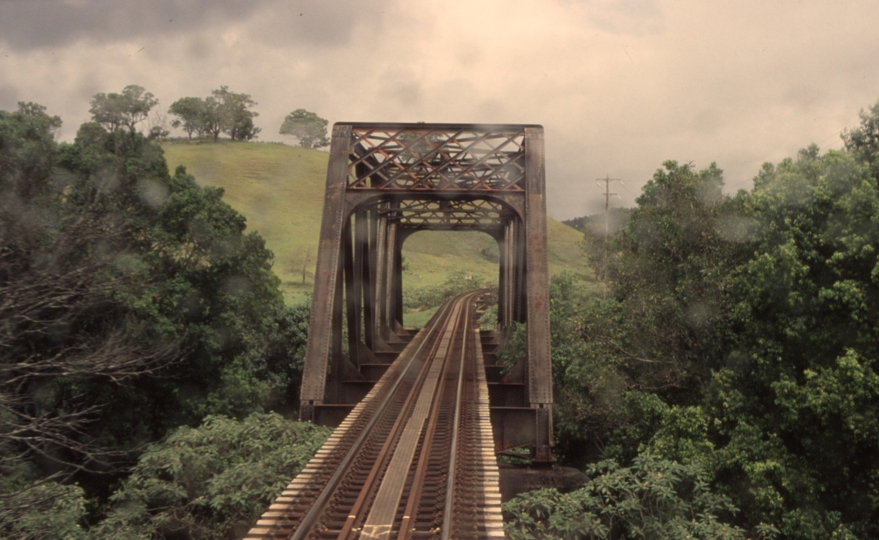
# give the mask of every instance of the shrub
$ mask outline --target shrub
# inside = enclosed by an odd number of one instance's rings
[[[142,456],[123,488],[112,496],[108,517],[92,530],[95,538],[145,538],[170,536],[189,538],[223,538],[242,535],[269,504],[304,466],[330,434],[331,429],[284,419],[280,415],[255,413],[240,422],[221,416],[209,416],[199,428],[180,427],[160,443],[152,445]]]
[[[711,492],[703,469],[695,465],[685,465],[657,458],[649,454],[641,454],[630,467],[620,467],[616,462],[608,460],[590,466],[587,473],[592,479],[585,487],[566,494],[553,489],[543,489],[523,494],[504,504],[506,535],[512,539],[554,538],[598,540],[616,538],[639,539],[693,539],[732,540],[745,538],[743,530],[728,523],[726,519],[738,511],[728,498]],[[765,538],[771,538],[773,528],[764,526]]]

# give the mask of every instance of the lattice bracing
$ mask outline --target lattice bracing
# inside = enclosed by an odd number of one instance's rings
[[[445,191],[449,192],[472,191],[524,191],[525,168],[524,151],[524,130],[521,126],[482,128],[472,126],[451,130],[414,127],[410,125],[403,127],[373,126],[353,129],[347,190],[365,189],[388,191]]]
[[[416,199],[399,201],[398,206],[384,210],[383,214],[392,220],[396,220],[403,229],[458,230],[479,230],[487,232],[498,232],[512,213],[502,203],[483,199],[471,200],[428,200]]]

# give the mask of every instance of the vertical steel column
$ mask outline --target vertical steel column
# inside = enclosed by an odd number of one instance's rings
[[[507,273],[508,269],[507,256],[508,249],[507,245],[506,224],[502,233],[497,240],[499,254],[498,295],[497,293],[498,302],[497,311],[498,325],[501,329],[505,328],[510,323],[506,316],[506,308],[507,304],[506,297],[506,291],[508,287],[508,278]]]
[[[525,156],[525,181],[526,185],[525,216],[526,247],[525,252],[525,275],[527,295],[528,345],[529,368],[528,373],[528,396],[531,407],[536,408],[537,436],[534,461],[552,461],[551,448],[553,443],[552,412],[552,369],[550,351],[550,321],[549,316],[547,240],[544,164],[544,152],[543,129],[538,127],[526,127],[524,144]]]
[[[335,290],[331,298],[332,310],[331,341],[331,371],[332,375],[328,396],[330,403],[337,403],[341,401],[342,395],[342,382],[345,372],[345,364],[347,360],[343,353],[343,333],[342,329],[344,321],[343,295],[343,259],[350,259],[350,251],[338,259],[337,277],[335,281]],[[350,247],[350,242],[343,242],[343,246]],[[345,232],[349,231],[347,226],[343,230],[343,241]]]
[[[368,264],[369,296],[366,303],[366,308],[368,313],[365,317],[367,340],[366,344],[374,351],[377,349],[378,305],[378,286],[377,269],[379,257],[379,236],[378,231],[380,227],[379,206],[377,203],[369,212],[370,217],[369,222]]]
[[[357,227],[358,214],[352,215],[343,231],[343,240],[345,283],[345,296],[347,307],[348,358],[353,366],[359,370],[361,362],[359,356],[361,337],[362,289],[362,273],[360,269],[361,263],[354,250],[355,241],[352,237]]]
[[[313,303],[309,326],[309,339],[307,343],[301,392],[300,419],[311,421],[314,417],[314,406],[324,402],[327,366],[332,331],[333,307],[338,286],[343,224],[346,216],[344,200],[352,126],[343,124],[334,126],[327,175],[324,207],[321,228],[313,297],[328,300]]]
[[[394,318],[395,291],[394,272],[396,253],[398,249],[398,225],[396,220],[389,219],[387,222],[386,244],[384,268],[384,278],[385,282],[383,300],[384,310],[382,314],[382,336],[386,341],[395,339],[395,335],[392,331]]]
[[[507,224],[507,288],[505,296],[506,298],[506,317],[508,325],[515,321],[515,310],[516,300],[521,284],[518,279],[518,272],[517,255],[520,248],[516,242],[517,221],[514,219]]]
[[[386,208],[386,203],[379,204],[379,217],[377,223],[377,239],[375,253],[375,275],[374,279],[375,287],[375,314],[374,318],[375,326],[376,347],[378,348],[380,344],[384,342],[384,328],[386,324],[386,308],[387,298],[386,279],[387,243],[388,221],[387,217],[383,212]]]
[[[402,247],[404,240],[403,234],[398,226],[396,244],[397,248],[394,255],[393,278],[394,284],[392,297],[393,301],[392,307],[394,313],[392,330],[397,331],[403,329],[403,293],[402,270]]]
[[[525,322],[529,320],[526,308],[527,299],[530,289],[526,276],[527,272],[526,253],[528,246],[526,234],[526,227],[523,227],[521,223],[517,221],[514,238],[514,244],[516,247],[514,252],[515,262],[514,262],[516,286],[514,290],[513,307],[513,319],[520,322]]]
[[[512,219],[505,224],[503,232],[504,234],[504,277],[505,285],[503,293],[504,315],[505,323],[504,328],[513,323],[512,314],[511,292],[515,285],[513,278],[513,260],[512,227]]]
[[[361,283],[362,297],[363,341],[368,348],[373,349],[371,328],[373,317],[373,302],[370,264],[372,254],[369,248],[370,234],[370,224],[372,213],[364,209],[360,209],[356,214],[355,231],[355,270]]]

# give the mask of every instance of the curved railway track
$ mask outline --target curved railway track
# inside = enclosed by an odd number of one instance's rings
[[[475,302],[481,292],[470,292],[446,302],[430,322],[407,347],[367,396],[357,405],[319,451],[249,532],[247,539],[402,539],[503,538],[497,468],[489,419],[488,398],[479,334],[475,319]]]

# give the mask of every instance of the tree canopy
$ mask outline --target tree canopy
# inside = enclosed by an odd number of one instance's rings
[[[257,104],[249,94],[230,92],[227,86],[222,86],[218,89],[213,91],[212,95],[217,104],[217,112],[221,129],[230,136],[232,140],[240,141],[251,140],[262,130],[254,125],[253,120],[259,114],[249,109]]]
[[[168,110],[169,113],[177,117],[171,123],[172,127],[177,128],[182,128],[191,140],[193,133],[200,136],[211,132],[211,128],[209,120],[210,110],[210,105],[205,99],[194,97],[183,97],[172,103]]]
[[[40,524],[34,516],[63,504],[76,517],[83,498],[103,497],[145,443],[157,440],[179,425],[196,425],[209,413],[239,418],[252,412],[285,407],[296,398],[308,310],[284,306],[272,268],[272,255],[259,235],[246,231],[245,219],[222,200],[222,188],[203,188],[181,167],[170,175],[160,147],[139,133],[124,127],[109,131],[97,122],[82,124],[73,143],[55,143],[52,133],[61,123],[38,105],[23,102],[15,112],[0,112],[0,361],[0,537],[30,537],[16,529],[23,523]]]
[[[297,138],[301,147],[308,148],[317,148],[328,145],[327,130],[328,121],[320,117],[315,113],[302,109],[297,109],[286,116],[280,129],[280,134],[290,135]]]
[[[590,481],[585,487],[563,494],[554,489],[543,489],[521,495],[503,505],[507,517],[505,531],[507,537],[516,540],[539,538],[581,538],[591,540],[607,540],[619,538],[644,539],[745,540],[745,530],[729,523],[737,510],[728,497],[712,493],[707,472],[698,464],[684,465],[645,453],[637,457],[629,467],[621,467],[614,461],[606,460],[586,468]]]
[[[172,127],[184,129],[190,139],[194,133],[200,136],[212,136],[216,141],[221,133],[226,133],[233,141],[247,141],[256,138],[261,129],[255,126],[253,119],[259,115],[250,109],[258,104],[248,94],[232,92],[226,86],[222,86],[206,98],[188,97],[180,98],[169,107],[168,112],[177,117],[171,122]]]
[[[879,329],[873,315],[879,308],[879,172],[876,168],[875,126],[879,126],[879,103],[861,115],[861,126],[843,133],[846,149],[821,152],[814,144],[776,165],[765,164],[754,179],[753,189],[732,196],[722,193],[722,173],[714,164],[702,170],[668,161],[646,185],[625,226],[605,246],[602,235],[586,234],[596,268],[607,268],[602,289],[590,291],[570,276],[554,277],[551,288],[555,409],[561,459],[588,467],[609,458],[622,467],[642,467],[644,457],[700,467],[711,490],[740,511],[725,518],[752,538],[814,539],[878,537],[879,501],[877,494],[879,439]],[[564,502],[553,494],[536,495],[510,508],[527,527],[512,530],[530,532],[582,522],[564,518],[577,508],[590,513],[594,487]],[[552,508],[536,520],[538,508]]]
[[[110,131],[126,127],[132,131],[136,129],[136,125],[147,118],[151,109],[158,104],[158,100],[149,92],[137,85],[127,85],[120,94],[114,93],[98,93],[92,98],[90,112],[94,121],[100,124]]]

